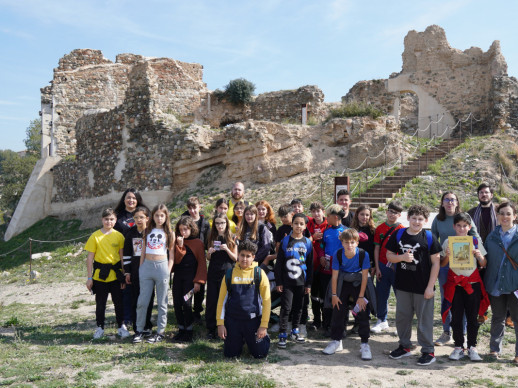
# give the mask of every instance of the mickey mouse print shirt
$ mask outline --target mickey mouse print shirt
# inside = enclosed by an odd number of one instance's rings
[[[163,256],[167,256],[167,237],[165,231],[162,229],[154,228],[146,237],[146,254],[150,254]]]

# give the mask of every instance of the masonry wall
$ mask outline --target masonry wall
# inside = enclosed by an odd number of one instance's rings
[[[294,90],[285,90],[259,94],[251,105],[251,115],[253,120],[265,120],[277,122],[289,121],[295,123],[301,123],[302,115],[302,104],[308,104],[309,117],[313,117],[320,121],[323,119],[324,111],[324,94],[317,86],[304,86]]]
[[[385,79],[375,79],[377,80],[361,81],[357,82],[342,99],[342,103],[346,104],[354,101],[366,103],[379,109],[386,114],[391,114],[393,109],[395,100],[399,97],[399,93],[388,92],[385,86]]]
[[[436,25],[428,27],[424,32],[410,31],[405,38],[405,49],[402,55],[403,59],[402,73],[410,74],[410,82],[420,86],[436,99],[440,104],[447,108],[457,120],[466,118],[471,111],[478,119],[486,120],[490,116],[492,108],[490,98],[493,77],[507,75],[507,65],[501,52],[499,42],[495,41],[486,53],[476,46],[463,51],[450,47],[443,29]]]

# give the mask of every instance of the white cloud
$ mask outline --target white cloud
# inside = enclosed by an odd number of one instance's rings
[[[14,30],[6,28],[1,28],[0,31],[5,34],[8,35],[27,40],[33,40],[34,38],[34,36],[33,35],[26,32],[27,31]]]
[[[10,106],[15,105],[19,105],[19,104],[12,101],[2,100],[0,100],[0,105],[2,105],[6,106],[6,105]]]

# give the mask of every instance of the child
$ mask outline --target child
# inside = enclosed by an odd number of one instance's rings
[[[190,216],[183,217],[177,222],[175,231],[177,236],[175,246],[175,258],[173,270],[173,284],[172,289],[174,309],[179,330],[177,334],[172,339],[180,342],[192,342],[193,338],[193,324],[194,320],[192,308],[192,299],[194,294],[200,291],[200,286],[206,282],[207,274],[204,246],[201,240],[197,238],[198,234],[198,229],[196,224]]]
[[[133,343],[138,343],[142,342],[144,336],[143,331],[145,327],[146,315],[146,311],[149,305],[154,288],[156,287],[158,316],[157,321],[157,331],[155,335],[148,338],[146,342],[151,343],[158,343],[164,340],[165,329],[167,324],[168,292],[170,273],[172,269],[174,261],[174,251],[173,247],[175,235],[171,228],[168,208],[163,204],[159,204],[152,210],[151,219],[147,226],[143,250],[141,255],[139,272],[140,288],[140,293],[137,304],[137,331],[133,339]]]
[[[97,328],[94,334],[93,339],[99,339],[104,335],[105,313],[108,294],[110,294],[115,308],[116,319],[118,327],[118,333],[121,338],[125,338],[130,335],[126,328],[123,327],[123,314],[122,291],[125,286],[125,281],[122,270],[122,260],[123,254],[124,238],[122,234],[114,229],[117,218],[113,209],[109,208],[102,211],[102,228],[92,234],[85,245],[85,249],[88,253],[86,261],[87,267],[87,280],[86,285],[87,289],[96,295],[96,320]]]
[[[396,298],[396,326],[399,339],[399,347],[390,353],[390,357],[394,359],[410,356],[412,323],[414,312],[417,316],[418,324],[417,335],[422,354],[416,365],[425,366],[435,362],[433,336],[434,286],[437,279],[440,265],[439,255],[442,250],[441,246],[430,232],[423,229],[429,215],[428,209],[421,205],[412,205],[408,211],[409,227],[392,234],[387,244],[387,258],[389,262],[396,264],[395,280]]]
[[[328,223],[324,215],[324,207],[320,202],[315,202],[310,204],[310,211],[313,217],[308,222],[307,229],[312,236],[313,248],[313,268],[314,272],[311,293],[313,317],[313,323],[308,328],[315,330],[319,329],[322,325],[323,320],[327,328],[330,323],[330,316],[324,316],[324,305],[323,303],[327,286],[331,277],[331,269],[328,262],[325,259],[325,254],[323,248],[322,240],[324,231],[329,227]]]
[[[229,357],[236,357],[240,356],[245,341],[251,354],[256,358],[263,358],[267,356],[270,345],[270,339],[267,333],[271,304],[268,278],[262,270],[257,267],[257,263],[254,259],[257,246],[247,239],[239,244],[237,265],[229,271],[221,283],[217,311],[218,334],[224,341],[224,356]]]
[[[260,265],[269,253],[272,245],[272,235],[263,223],[259,223],[257,208],[253,205],[248,205],[244,211],[244,215],[242,218],[238,228],[239,232],[237,237],[239,241],[249,240],[256,244],[258,248],[255,259]],[[235,209],[238,204],[236,204]]]
[[[342,225],[347,226],[345,227],[350,227],[353,219],[354,213],[350,211],[351,200],[349,190],[343,189],[338,191],[337,196],[337,204],[341,206],[343,210],[343,216],[341,221]]]
[[[214,214],[223,213],[228,214],[229,205],[229,201],[224,198],[221,198],[216,201]],[[236,224],[229,217],[230,231],[231,233],[235,234],[236,232]],[[212,227],[212,223],[211,225],[212,220],[209,221],[210,227]]]
[[[236,227],[236,234],[238,233],[237,229],[241,222],[243,217],[245,208],[245,204],[243,201],[239,201],[234,205],[233,210],[232,221],[235,223]]]
[[[286,348],[287,336],[286,331],[290,312],[293,308],[291,339],[297,342],[306,342],[299,330],[299,323],[302,312],[302,307],[305,294],[309,294],[312,281],[313,269],[313,252],[311,240],[303,235],[307,223],[305,215],[301,213],[297,213],[293,216],[292,223],[292,234],[284,237],[277,255],[275,267],[275,278],[277,286],[277,291],[282,293],[280,319],[280,327],[278,348]]]
[[[349,312],[347,305],[350,297],[356,301],[356,307],[359,309],[356,316],[359,327],[358,331],[361,339],[360,351],[362,360],[372,360],[372,355],[368,342],[370,330],[369,327],[369,304],[365,297],[368,279],[370,264],[368,253],[358,248],[359,240],[359,235],[357,231],[351,228],[342,232],[339,237],[343,248],[338,250],[333,257],[332,264],[331,294],[333,307],[331,325],[331,341],[322,352],[329,355],[342,350],[342,340],[344,329],[344,321]]]
[[[472,237],[474,245],[473,255],[477,261],[471,268],[458,268],[450,264],[447,280],[444,286],[444,299],[441,311],[444,323],[449,309],[451,308],[452,318],[451,323],[455,348],[448,358],[452,360],[458,360],[464,357],[464,331],[463,318],[465,314],[467,324],[467,339],[468,355],[472,361],[483,361],[476,349],[478,331],[479,327],[477,320],[478,315],[483,315],[487,309],[489,301],[477,267],[477,262],[481,267],[485,267],[487,263],[485,257],[486,251],[482,245],[478,246],[476,237]],[[468,236],[472,221],[468,213],[461,212],[455,215],[453,220],[456,236]],[[447,238],[443,244],[443,251],[441,259],[441,266],[446,266],[450,260],[451,254]]]
[[[137,331],[137,323],[136,314],[138,298],[140,293],[139,274],[140,261],[143,248],[143,235],[149,221],[150,212],[147,207],[141,206],[136,208],[133,217],[136,224],[128,230],[126,234],[123,253],[126,284],[131,284],[132,296],[130,316],[135,332]],[[148,338],[152,332],[152,325],[151,318],[154,296],[154,288],[153,290],[146,314],[146,323],[143,332],[144,337]]]
[[[339,237],[342,232],[347,228],[341,222],[344,212],[340,205],[335,204],[328,207],[326,211],[327,220],[329,227],[323,232],[322,243],[324,252],[324,256],[320,258],[321,265],[323,263],[324,267],[332,271],[332,259],[336,252],[342,247]],[[332,310],[330,308],[324,307],[323,315],[325,319],[322,327],[324,330],[326,336],[330,336],[330,326]],[[327,283],[320,285],[323,289],[327,290],[331,278],[331,274],[325,277],[322,280]]]
[[[275,236],[277,228],[276,227],[276,221],[274,211],[270,205],[267,201],[261,200],[254,205],[257,207],[258,217],[259,221],[263,223],[268,229],[271,232],[272,236]],[[274,251],[275,246],[272,250]]]
[[[288,204],[285,204],[280,206],[278,210],[278,214],[281,220],[282,224],[277,230],[275,237],[276,251],[278,252],[279,247],[281,242],[283,238],[291,233],[291,226],[293,214],[293,210],[292,206]]]
[[[388,307],[388,301],[390,293],[390,287],[394,288],[395,272],[388,264],[386,256],[386,245],[391,235],[404,226],[397,221],[400,216],[403,209],[401,205],[398,201],[393,201],[389,203],[386,213],[387,217],[387,221],[378,226],[375,231],[374,240],[374,258],[377,282],[376,287],[377,311],[377,323],[371,329],[372,332],[379,333],[389,328],[387,319]]]
[[[230,224],[225,212],[223,213],[217,213],[214,217],[210,234],[208,238],[208,248],[207,259],[209,262],[207,280],[206,315],[206,327],[208,332],[207,337],[212,340],[217,338],[216,330],[217,326],[216,317],[216,313],[220,286],[226,272],[233,267],[237,259],[237,246],[230,231]]]
[[[370,266],[372,272],[370,276],[374,276],[375,267],[374,258],[374,240],[375,226],[374,221],[372,215],[372,209],[367,205],[360,205],[357,209],[353,216],[353,220],[350,227],[356,229],[360,235],[359,247],[367,252],[371,261]]]
[[[188,211],[183,213],[182,216],[190,216],[196,224],[199,232],[198,237],[202,242],[206,246],[208,235],[210,228],[209,222],[205,218],[201,213],[200,215],[201,206],[198,197],[194,196],[189,197],[186,203]],[[202,306],[205,295],[205,285],[201,283],[200,290],[194,296],[193,311],[193,315],[195,322],[201,322],[201,313],[203,310],[203,306]]]
[[[304,213],[304,207],[301,199],[297,198],[294,198],[290,203],[291,206],[295,214],[298,213]]]

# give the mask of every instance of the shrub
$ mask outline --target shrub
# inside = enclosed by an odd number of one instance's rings
[[[225,91],[226,97],[232,104],[243,104],[251,102],[254,94],[255,89],[255,85],[251,82],[243,78],[239,78],[230,81],[225,87]]]
[[[334,118],[359,117],[369,116],[375,119],[381,117],[384,113],[380,110],[369,104],[362,102],[353,101],[336,108],[332,108],[329,115],[327,120]]]

